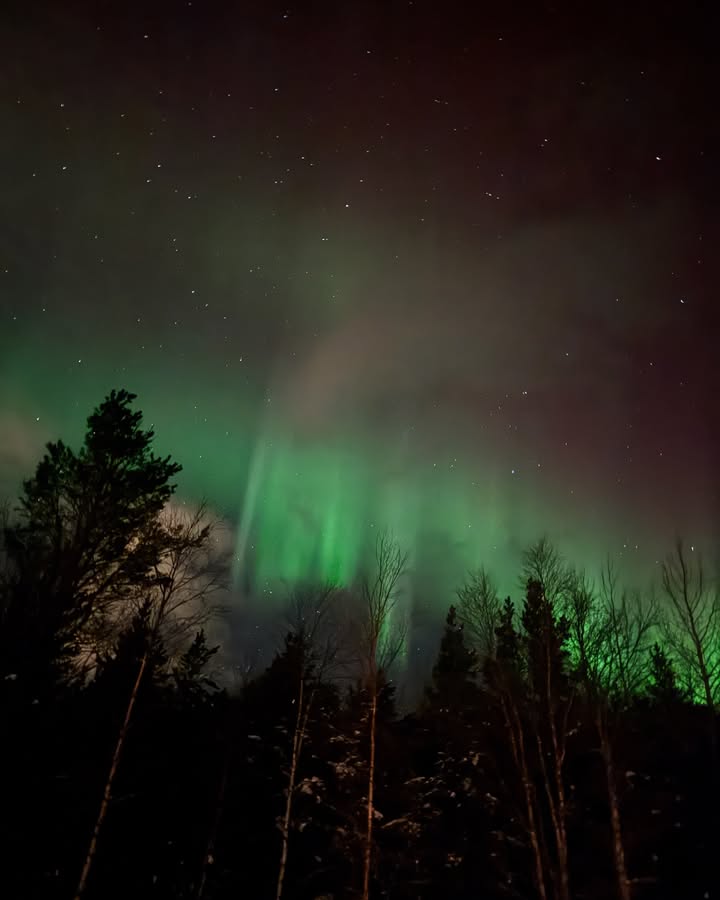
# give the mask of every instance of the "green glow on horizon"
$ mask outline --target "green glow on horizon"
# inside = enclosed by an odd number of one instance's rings
[[[192,502],[203,499],[236,530],[233,575],[240,603],[247,590],[269,605],[283,603],[285,587],[296,580],[315,580],[350,585],[370,560],[377,533],[388,530],[408,554],[410,575],[404,586],[397,613],[424,622],[429,614],[440,623],[467,571],[483,564],[493,573],[502,595],[522,596],[518,581],[522,548],[546,533],[573,563],[595,571],[607,552],[621,553],[628,515],[611,516],[591,483],[572,500],[532,469],[513,476],[500,448],[453,441],[453,436],[428,442],[420,430],[410,445],[403,435],[367,432],[299,436],[283,427],[282,415],[268,422],[255,384],[228,372],[211,370],[200,380],[181,388],[179,363],[164,369],[126,358],[127,373],[109,353],[100,361],[57,372],[49,345],[32,352],[33,366],[16,346],[5,358],[6,384],[12,384],[14,405],[25,411],[36,442],[17,478],[28,475],[40,455],[43,442],[61,437],[73,445],[79,442],[88,413],[112,387],[125,386],[139,393],[137,404],[156,433],[156,452],[170,454],[183,465],[177,495]],[[646,541],[644,557],[624,557],[644,585],[652,577],[654,562],[672,542],[669,534],[653,547]]]

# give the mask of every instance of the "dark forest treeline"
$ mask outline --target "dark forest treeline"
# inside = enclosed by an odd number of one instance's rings
[[[129,393],[112,393],[89,418],[84,444],[77,453],[60,442],[49,445],[3,530],[0,612],[0,723],[2,730],[0,895],[9,898],[233,898],[305,900],[352,898],[553,898],[686,899],[720,897],[718,706],[720,699],[720,599],[696,554],[678,545],[663,567],[662,598],[623,592],[609,563],[596,584],[574,569],[543,539],[523,555],[524,596],[502,601],[483,568],[470,577],[438,626],[438,653],[430,682],[413,714],[399,716],[391,676],[405,638],[396,601],[408,561],[390,537],[378,540],[374,565],[354,587],[300,586],[289,596],[284,640],[269,668],[229,693],[213,680],[218,648],[208,645],[203,627],[215,610],[226,567],[206,511],[182,515],[170,503],[179,466],[156,455]]]

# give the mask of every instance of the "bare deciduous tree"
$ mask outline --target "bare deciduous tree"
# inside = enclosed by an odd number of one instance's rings
[[[293,802],[298,788],[297,774],[308,729],[308,724],[318,689],[328,675],[338,656],[339,644],[337,629],[331,621],[332,607],[336,592],[333,586],[324,586],[316,589],[297,588],[291,596],[287,617],[289,636],[294,642],[297,683],[295,701],[296,713],[291,737],[290,758],[287,772],[286,803],[280,826],[282,843],[276,890],[276,900],[281,900],[286,872],[293,811]]]
[[[526,596],[521,618],[522,628],[518,631],[513,624],[514,610],[509,597],[502,610],[497,634],[497,659],[486,669],[491,687],[498,698],[507,729],[512,757],[522,784],[524,803],[523,817],[534,859],[534,881],[541,900],[547,897],[549,883],[560,900],[568,900],[570,895],[567,827],[568,807],[564,779],[570,716],[574,700],[574,687],[567,673],[568,622],[562,614],[572,585],[571,571],[551,543],[544,537],[523,553],[523,575],[525,580]],[[543,790],[552,828],[552,844],[545,839],[542,827],[543,806],[538,798],[536,784]]]
[[[502,607],[494,581],[488,571],[483,566],[470,573],[465,584],[457,590],[459,616],[464,625],[472,643],[482,660],[494,656],[496,640],[496,631]]]
[[[574,688],[565,671],[565,657],[568,625],[565,617],[558,614],[558,607],[548,597],[539,581],[529,580],[522,618],[526,659],[527,681],[529,692],[527,708],[528,716],[534,735],[538,762],[555,840],[556,862],[554,877],[556,896],[561,900],[570,900],[567,826],[567,803],[564,781],[564,771],[567,747],[569,717],[574,701]],[[563,572],[563,592],[568,588],[567,577]]]
[[[664,628],[667,645],[673,652],[686,687],[692,696],[699,696],[711,711],[720,700],[720,593],[717,586],[708,579],[705,572],[702,557],[692,550],[690,558],[679,540],[673,553],[667,557],[662,566],[662,583],[664,592],[670,602]]]
[[[403,648],[406,636],[405,624],[392,620],[397,604],[399,582],[407,567],[407,556],[391,536],[384,534],[377,539],[375,550],[375,568],[373,573],[362,581],[360,590],[362,606],[359,655],[363,681],[369,697],[368,782],[366,804],[366,828],[364,838],[362,900],[369,899],[373,841],[373,836],[377,721],[378,701],[383,679],[387,674]]]
[[[493,580],[484,567],[471,574],[468,581],[458,592],[460,613],[477,648],[484,660],[483,669],[488,686],[497,701],[504,722],[512,759],[522,786],[523,805],[519,812],[531,847],[533,858],[533,880],[540,900],[546,900],[547,894],[545,871],[548,865],[541,835],[536,787],[530,769],[526,746],[524,668],[519,636],[513,624],[515,612],[512,600],[508,597],[504,604],[500,602]]]
[[[211,600],[223,586],[223,567],[213,551],[213,524],[206,522],[206,507],[202,506],[188,517],[177,510],[166,510],[160,525],[167,533],[167,548],[162,559],[155,567],[153,586],[137,595],[131,608],[134,613],[145,612],[148,616],[148,631],[145,647],[129,697],[123,721],[118,734],[100,805],[75,895],[75,900],[80,900],[85,892],[97,849],[98,839],[110,805],[115,780],[137,701],[147,670],[150,653],[160,636],[169,642],[170,649],[178,649],[181,640],[209,619],[214,611]]]
[[[514,625],[515,612],[512,600],[508,597],[500,610],[495,628],[496,640],[493,654],[486,658],[484,667],[487,683],[498,704],[502,714],[510,747],[511,756],[522,787],[523,806],[520,811],[520,817],[528,836],[533,858],[533,879],[540,900],[547,899],[546,872],[548,866],[546,850],[542,838],[537,793],[528,758],[526,727],[525,722],[526,692],[524,682],[524,666],[521,656],[520,637]]]
[[[605,684],[615,702],[621,706],[628,706],[642,691],[647,680],[649,652],[653,630],[658,622],[657,604],[652,594],[645,598],[639,591],[628,592],[618,588],[618,576],[612,561],[608,559],[601,572],[600,587],[600,602],[603,616],[606,622],[606,643],[604,649]]]
[[[565,599],[572,584],[572,572],[556,548],[548,538],[544,536],[523,551],[521,585],[524,591],[528,581],[536,581],[541,585],[544,595],[553,606],[561,606]]]
[[[665,559],[662,569],[662,586],[669,603],[662,625],[666,643],[674,655],[683,685],[689,696],[695,698],[700,697],[708,712],[708,729],[710,744],[710,770],[715,793],[720,784],[720,773],[718,769],[718,728],[716,718],[716,706],[720,701],[720,590],[716,581],[707,577],[701,555],[691,547],[691,557],[687,555],[682,541],[678,539],[674,552]]]
[[[568,594],[565,608],[575,655],[576,670],[591,711],[604,767],[613,843],[613,860],[619,900],[630,900],[632,880],[628,876],[612,740],[611,713],[630,704],[642,689],[646,678],[648,653],[656,620],[656,608],[652,598],[646,602],[639,593],[629,595],[619,590],[617,573],[611,561],[607,560],[601,572],[599,594],[591,582],[581,573],[575,573]]]

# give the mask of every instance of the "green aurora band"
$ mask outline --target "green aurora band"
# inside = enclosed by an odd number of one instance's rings
[[[554,494],[539,472],[527,471],[511,475],[506,463],[493,453],[457,455],[408,450],[405,440],[386,436],[301,437],[258,413],[258,401],[238,385],[237,398],[218,384],[196,384],[189,390],[179,392],[172,372],[146,371],[134,366],[132,379],[122,367],[91,357],[59,378],[52,378],[53,358],[39,353],[28,370],[20,354],[9,360],[15,410],[29,410],[31,453],[10,482],[5,472],[5,493],[15,492],[20,478],[31,471],[45,441],[62,437],[73,445],[79,443],[87,414],[111,388],[126,385],[137,392],[145,423],[155,430],[157,451],[170,454],[184,465],[179,481],[179,496],[193,503],[205,499],[235,530],[234,583],[259,590],[301,580],[350,584],[369,562],[378,533],[388,531],[408,554],[414,589],[436,610],[446,607],[468,570],[483,563],[492,571],[502,592],[517,594],[521,549],[542,534],[548,534],[573,562],[595,570],[607,551],[622,556],[622,535],[629,532],[588,491],[570,499]],[[633,573],[643,578],[667,544],[659,543],[644,556],[634,555]]]
[[[239,514],[234,570],[236,584],[249,572],[255,585],[275,589],[302,580],[349,585],[372,564],[374,546],[379,534],[388,532],[408,556],[408,578],[404,587],[405,601],[412,606],[416,600],[440,610],[450,602],[454,591],[468,571],[483,563],[491,569],[502,591],[515,594],[522,548],[544,532],[537,527],[543,517],[546,532],[566,538],[561,542],[566,551],[570,535],[559,509],[553,515],[551,503],[539,485],[533,486],[529,476],[513,485],[490,460],[480,466],[454,459],[436,463],[376,441],[330,446],[286,437],[274,430],[259,437],[250,458]],[[576,536],[568,549],[587,566],[594,562],[589,547],[580,545]],[[597,528],[592,536],[594,549],[606,537]],[[528,494],[528,482],[536,493]]]
[[[31,472],[45,442],[61,437],[75,446],[80,440],[88,413],[111,388],[125,386],[137,392],[145,423],[155,430],[157,452],[170,454],[183,465],[177,496],[192,503],[204,500],[227,522],[234,541],[233,578],[237,604],[248,603],[276,615],[293,581],[317,581],[349,585],[370,565],[377,534],[389,531],[408,555],[408,576],[405,580],[401,606],[415,630],[437,625],[469,570],[484,564],[493,575],[502,594],[523,595],[518,578],[523,547],[547,533],[571,563],[596,573],[607,552],[620,562],[624,579],[643,586],[657,576],[657,562],[672,545],[673,534],[660,527],[653,529],[637,509],[619,509],[613,497],[600,497],[591,479],[574,479],[575,493],[559,490],[561,463],[512,473],[506,452],[492,441],[458,443],[452,452],[442,429],[430,440],[427,430],[408,441],[408,434],[364,426],[317,432],[292,426],[280,408],[270,416],[257,381],[206,361],[202,377],[183,383],[183,370],[199,371],[192,358],[169,357],[164,367],[138,350],[128,357],[126,349],[89,346],[83,335],[70,336],[59,351],[53,334],[63,323],[47,321],[44,328],[26,332],[5,354],[0,401],[23,424],[22,451],[1,473],[5,496],[16,495],[20,478]],[[632,535],[646,535],[637,549]]]
[[[599,506],[585,506],[588,495],[580,495],[575,506],[559,501],[535,473],[519,473],[516,479],[489,452],[486,459],[438,457],[432,462],[425,453],[409,451],[405,440],[301,438],[280,422],[257,414],[257,402],[232,403],[222,394],[201,409],[195,393],[181,394],[155,373],[145,373],[137,402],[156,434],[156,451],[170,454],[183,464],[177,497],[194,503],[204,499],[229,524],[233,537],[232,581],[237,603],[252,602],[271,616],[278,613],[293,583],[323,582],[348,587],[372,564],[375,543],[380,533],[390,533],[409,557],[396,614],[410,624],[401,662],[408,668],[413,636],[429,627],[435,629],[468,571],[482,564],[490,570],[502,594],[519,599],[524,592],[518,578],[523,548],[544,533],[554,540],[569,561],[596,573],[607,551],[620,563],[622,576],[645,586],[657,573],[657,559],[672,545],[666,540],[630,553],[617,543],[623,527]],[[23,384],[21,408],[33,410],[32,456],[9,482],[7,469],[2,473],[6,495],[17,488],[19,478],[30,473],[45,441],[61,437],[75,446],[80,442],[87,413],[111,387],[124,384],[118,368],[93,378],[89,371],[73,370],[61,383],[48,378],[52,363],[39,357],[30,377],[16,379]],[[246,424],[244,428],[228,427],[232,415]]]

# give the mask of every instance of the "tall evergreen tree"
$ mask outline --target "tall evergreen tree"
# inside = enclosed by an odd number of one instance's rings
[[[520,665],[520,652],[519,637],[514,624],[515,608],[512,599],[508,596],[504,601],[499,615],[499,619],[496,631],[496,661],[502,664],[505,670],[519,671]],[[488,660],[491,669],[493,660]]]
[[[683,702],[686,698],[678,683],[674,665],[671,659],[660,644],[656,642],[650,650],[650,676],[647,690],[651,702],[657,706],[667,708]]]
[[[0,621],[0,675],[12,674],[24,694],[41,695],[49,690],[55,680],[68,678],[80,649],[105,640],[120,603],[142,583],[151,584],[168,537],[157,518],[176,487],[170,481],[180,470],[180,465],[152,453],[153,431],[141,429],[142,413],[132,409],[134,395],[123,390],[113,391],[89,417],[83,445],[77,453],[61,441],[50,443],[33,477],[24,483],[17,521],[6,530],[6,549],[10,570],[10,580]]]
[[[196,633],[192,642],[173,667],[173,678],[178,696],[182,704],[193,706],[205,703],[209,697],[217,693],[220,689],[218,685],[208,673],[207,668],[220,649],[219,645],[212,647],[208,645],[205,632],[202,628]]]
[[[432,671],[433,684],[428,693],[428,700],[434,706],[441,709],[449,709],[453,707],[461,709],[470,702],[470,696],[476,689],[473,678],[477,668],[477,655],[474,649],[468,648],[465,642],[464,627],[458,620],[456,607],[452,604],[449,609],[437,659]]]

